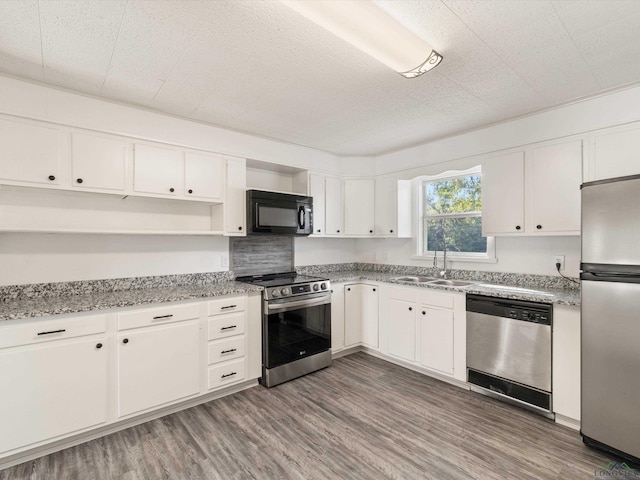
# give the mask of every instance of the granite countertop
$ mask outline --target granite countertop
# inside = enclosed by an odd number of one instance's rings
[[[52,315],[84,312],[107,309],[195,299],[262,291],[262,287],[254,285],[232,281],[226,281],[204,285],[181,285],[172,287],[166,286],[102,292],[83,293],[70,295],[44,296],[11,300],[0,303],[0,321],[14,320]]]
[[[376,271],[356,270],[344,270],[342,271],[316,271],[315,274],[325,277],[332,282],[370,281],[412,286],[422,288],[478,294],[510,299],[532,301],[561,305],[580,306],[580,291],[576,289],[563,289],[544,287],[530,287],[499,284],[490,284],[482,281],[478,281],[472,285],[462,287],[439,285],[432,285],[427,283],[417,284],[412,282],[393,280],[403,273],[389,273]]]

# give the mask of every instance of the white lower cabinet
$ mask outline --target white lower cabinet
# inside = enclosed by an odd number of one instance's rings
[[[451,375],[454,373],[454,314],[453,310],[431,308],[421,304],[418,315],[419,321],[418,325],[419,333],[420,355],[419,361],[421,365]]]
[[[0,350],[0,377],[4,386],[0,399],[0,454],[40,443],[57,437],[104,424],[107,420],[107,368],[109,344],[104,339],[104,318],[101,314],[96,318],[82,316],[85,325],[102,325],[101,333],[73,338],[75,334],[73,326],[67,330],[65,325],[72,322],[58,321],[54,327],[45,322],[28,324],[17,327],[2,327],[0,334],[6,340]]]
[[[71,314],[4,322],[0,326],[0,377],[5,387],[0,396],[0,469],[26,460],[55,442],[56,448],[67,448],[84,435],[93,435],[98,427],[121,429],[154,414],[157,409],[172,406],[178,410],[184,401],[195,402],[207,400],[206,394],[261,376],[261,294],[257,292],[246,295],[223,296],[208,300],[160,304],[146,308],[133,308],[101,314]]]
[[[581,354],[580,343],[580,307],[574,307],[558,305],[554,305],[552,352],[552,377],[553,409],[555,413],[576,421],[581,419],[580,383],[581,365],[580,358]]]
[[[331,312],[331,348],[333,353],[343,350],[345,346],[345,291],[344,284],[340,283],[336,283],[332,285]]]
[[[158,326],[118,333],[118,416],[125,416],[165,404],[197,394],[200,391],[199,321],[187,321],[174,324]]]
[[[411,361],[415,361],[416,339],[416,329],[415,308],[416,306],[414,302],[393,298],[388,299],[387,321],[389,325],[388,332],[388,353],[403,359]]]
[[[345,327],[344,342],[346,348],[360,344],[378,349],[379,314],[378,309],[378,296],[379,286],[372,284],[356,283],[344,285],[344,296],[345,312],[344,317]]]
[[[464,293],[431,290],[411,287],[392,286],[384,290],[385,294],[381,301],[382,308],[381,325],[381,353],[412,363],[417,367],[424,368],[435,373],[455,378],[456,380],[465,381],[466,361],[466,322],[465,297]]]

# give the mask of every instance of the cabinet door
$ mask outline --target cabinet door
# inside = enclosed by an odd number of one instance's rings
[[[125,172],[127,143],[123,141],[105,137],[76,133],[72,133],[72,185],[75,187],[92,189],[109,190],[124,192],[125,188]]]
[[[443,310],[430,308],[426,306],[421,306],[418,317],[420,322],[420,363],[429,368],[448,374],[453,374],[454,356],[454,313],[450,310]]]
[[[325,179],[324,175],[318,174],[309,174],[309,194],[313,199],[313,218],[314,234],[321,235],[325,233]]]
[[[124,416],[175,401],[199,393],[200,389],[199,380],[200,376],[199,369],[199,322],[183,322],[178,324],[154,327],[127,332],[123,332],[118,335],[118,408],[119,416]]]
[[[200,154],[188,152],[185,155],[184,177],[185,175],[184,188],[185,196],[206,199],[216,201],[222,201],[225,176],[225,162],[224,158],[212,155]]]
[[[50,341],[37,345],[2,350],[0,354],[0,376],[4,386],[0,401],[0,423],[3,434],[0,435],[0,452],[8,451],[104,423],[107,417],[107,351],[103,340]],[[98,343],[102,343],[102,348],[97,348]]]
[[[531,164],[529,169],[531,185],[527,199],[531,206],[531,221],[527,226],[527,230],[531,233],[544,233],[580,232],[580,204],[581,200],[580,187],[582,180],[582,143],[580,139],[574,141],[544,146],[532,149]]]
[[[553,335],[553,373],[552,377],[553,405],[554,412],[579,421],[581,417],[580,380],[581,375],[580,346],[580,309],[576,307],[554,306]]]
[[[224,217],[225,231],[226,235],[243,236],[246,234],[246,162],[244,159],[230,159],[226,160],[226,192],[224,206]]]
[[[524,152],[517,152],[486,159],[482,162],[482,231],[484,236],[511,233],[524,233],[525,226],[524,219]]]
[[[372,347],[377,349],[379,341],[379,325],[378,286],[367,284],[363,284],[361,289],[362,313],[362,343],[367,346]]]
[[[362,343],[362,322],[363,314],[362,291],[364,286],[360,284],[350,284],[344,286],[345,318],[345,332],[344,339],[345,347],[348,347]]]
[[[178,187],[181,182],[178,177],[179,167],[181,164],[183,155],[180,151],[154,146],[135,144],[134,161],[134,191],[144,193],[160,194],[170,196],[176,196],[178,193]]]
[[[395,356],[406,360],[415,361],[416,331],[415,309],[416,305],[412,302],[391,298],[388,301],[388,315],[387,319],[388,325],[388,347],[389,353]]]
[[[332,286],[331,309],[331,337],[332,351],[335,352],[342,350],[345,345],[345,292],[343,284],[335,284]]]
[[[0,180],[43,184],[58,185],[60,178],[61,134],[57,129],[43,126],[4,119],[0,119]]]
[[[344,181],[344,230],[347,235],[373,235],[374,231],[375,217],[374,213],[375,199],[375,183],[373,179],[348,179]]]
[[[325,235],[339,235],[343,233],[343,199],[342,180],[337,177],[326,177],[325,182]]]
[[[625,127],[606,130],[594,136],[594,143],[593,166],[591,176],[587,180],[592,181],[631,175],[635,175],[640,174],[640,126],[636,124],[631,127]]]
[[[375,181],[375,205],[374,209],[375,219],[375,234],[379,236],[397,236],[397,210],[398,206],[397,181],[394,177],[378,177]]]

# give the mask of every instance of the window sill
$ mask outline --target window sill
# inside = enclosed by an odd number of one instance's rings
[[[497,257],[487,256],[464,256],[447,256],[447,264],[452,263],[497,263],[498,261]],[[413,260],[426,261],[433,262],[434,256],[432,255],[416,255],[409,257]],[[443,258],[441,254],[437,256],[437,261],[441,263]]]

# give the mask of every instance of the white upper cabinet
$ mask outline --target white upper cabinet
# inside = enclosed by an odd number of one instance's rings
[[[127,149],[128,143],[120,139],[88,134],[72,132],[71,139],[72,183],[74,187],[85,189],[108,190],[125,192]]]
[[[640,174],[640,124],[609,129],[592,135],[590,141],[592,153],[585,177],[585,181],[593,181],[624,176]]]
[[[372,179],[346,179],[344,182],[344,231],[346,235],[361,235],[372,236],[374,233],[375,217],[374,213],[375,203],[375,181]]]
[[[310,173],[309,176],[309,194],[313,199],[313,234],[322,235],[325,233],[325,176],[320,174]]]
[[[60,165],[62,144],[60,131],[56,128],[25,121],[18,121],[11,119],[0,118],[0,179],[11,182],[22,182],[46,185],[60,185]]]
[[[133,189],[135,192],[175,196],[183,192],[178,192],[178,186],[182,183],[178,177],[181,163],[183,159],[183,154],[181,151],[155,146],[139,144],[135,144],[134,149],[134,182]]]
[[[226,160],[226,191],[224,207],[224,227],[225,235],[234,236],[246,236],[246,160],[238,158],[230,158]]]
[[[483,236],[509,233],[524,233],[524,151],[520,151],[485,159],[482,163],[482,224]]]
[[[185,152],[184,183],[184,193],[186,197],[193,197],[218,201],[222,201],[224,197],[225,163],[225,158],[207,154]]]
[[[485,159],[482,163],[482,211],[483,235],[578,235],[580,230],[580,186],[582,179],[582,141],[578,139],[568,141],[556,142],[533,146],[523,150]]]
[[[394,177],[391,176],[387,177],[378,177],[375,181],[375,234],[378,236],[397,236],[397,211],[395,207],[395,202],[391,201],[397,196],[397,181]]]
[[[340,235],[344,233],[343,220],[343,192],[342,179],[338,177],[327,176],[325,180],[325,235]]]
[[[562,234],[573,232],[579,235],[580,227],[580,205],[581,201],[580,186],[582,178],[582,140],[569,141],[532,148],[530,161],[527,165],[528,169],[527,176],[530,182],[527,189],[528,194],[527,201],[531,212],[528,216],[527,231],[532,232]]]

